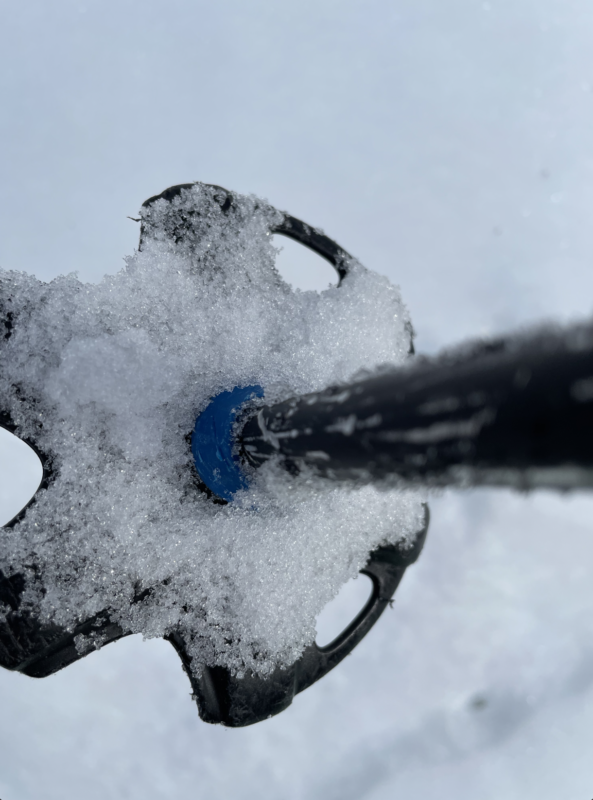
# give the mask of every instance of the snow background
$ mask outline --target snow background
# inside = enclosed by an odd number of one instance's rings
[[[85,281],[117,271],[137,243],[136,215],[141,201],[175,183],[201,180],[259,196],[324,230],[363,262],[400,285],[418,332],[417,351],[430,352],[469,336],[488,335],[544,317],[568,320],[591,313],[593,280],[593,137],[593,6],[578,0],[381,0],[303,0],[293,5],[251,0],[206,3],[199,0],[0,3],[0,266],[31,271],[44,280],[75,269]],[[0,797],[4,800],[103,798],[366,798],[588,798],[593,795],[593,664],[592,499],[587,496],[519,496],[498,490],[445,494],[431,501],[432,525],[424,553],[398,590],[396,604],[349,659],[274,720],[240,731],[213,728],[200,722],[177,658],[169,645],[132,636],[41,682],[4,671],[0,675]]]

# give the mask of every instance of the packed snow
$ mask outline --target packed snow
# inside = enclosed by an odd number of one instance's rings
[[[269,403],[345,381],[363,368],[403,363],[409,351],[409,320],[397,288],[353,260],[342,284],[319,293],[294,290],[277,273],[270,232],[281,214],[256,198],[234,195],[230,213],[221,209],[220,191],[198,183],[169,202],[162,199],[143,209],[144,242],[119,273],[95,285],[81,283],[74,274],[45,283],[25,273],[1,273],[2,305],[13,314],[13,329],[0,354],[0,406],[11,414],[21,436],[32,438],[51,461],[55,477],[15,528],[1,532],[1,563],[4,574],[40,569],[42,586],[31,579],[25,601],[39,617],[70,628],[103,610],[126,631],[153,637],[182,632],[197,672],[201,664],[222,665],[240,673],[248,667],[264,675],[277,665],[290,665],[315,637],[315,618],[344,582],[358,573],[374,547],[389,542],[411,543],[423,523],[422,496],[414,491],[346,487],[288,475],[266,464],[249,487],[226,506],[215,505],[198,487],[188,439],[197,416],[213,396],[232,387],[260,384]],[[182,217],[193,220],[181,238],[172,232]],[[102,645],[98,638],[77,642],[79,648]]]

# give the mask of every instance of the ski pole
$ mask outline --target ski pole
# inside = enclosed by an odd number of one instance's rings
[[[593,327],[575,326],[565,330],[539,331],[466,347],[458,352],[429,359],[346,385],[326,389],[259,409],[244,424],[238,440],[243,458],[255,469],[275,456],[286,469],[297,470],[304,465],[327,479],[371,482],[396,476],[406,481],[442,485],[481,485],[514,487],[520,489],[553,488],[560,490],[593,487]]]

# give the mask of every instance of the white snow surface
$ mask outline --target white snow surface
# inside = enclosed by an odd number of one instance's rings
[[[349,487],[283,474],[267,464],[248,489],[227,506],[214,505],[197,487],[188,437],[197,416],[215,394],[239,386],[261,384],[268,403],[350,379],[358,370],[405,361],[409,346],[409,321],[397,288],[353,260],[342,284],[320,293],[295,291],[276,272],[270,230],[280,213],[255,198],[234,195],[230,213],[221,211],[216,188],[197,184],[169,202],[162,199],[142,211],[146,233],[142,247],[117,275],[86,285],[70,274],[45,283],[25,273],[1,273],[2,301],[14,314],[14,328],[0,355],[0,406],[10,412],[22,437],[31,437],[51,459],[55,476],[18,525],[1,533],[2,570],[26,573],[30,564],[39,566],[43,587],[30,580],[25,600],[37,615],[70,628],[104,610],[127,631],[157,637],[181,631],[197,671],[200,664],[223,665],[241,673],[247,667],[264,675],[277,665],[291,664],[315,637],[315,618],[341,585],[365,564],[370,550],[382,543],[412,540],[422,525],[422,496],[416,491]],[[189,235],[175,243],[169,224],[183,215],[192,218]]]
[[[116,271],[137,243],[138,203],[171,184],[197,179],[256,194],[323,229],[368,265],[399,284],[413,315],[418,353],[431,353],[477,335],[489,337],[544,318],[567,321],[592,315],[593,191],[593,4],[577,0],[412,0],[302,0],[297,4],[234,0],[221,3],[70,0],[6,3],[0,29],[0,94],[4,124],[0,128],[0,266],[26,271],[45,281],[77,269],[85,282]],[[192,800],[380,800],[590,800],[593,796],[593,581],[593,496],[475,490],[430,498],[431,525],[424,552],[399,586],[393,606],[347,659],[270,721],[236,731],[204,724],[189,697],[191,688],[173,648],[163,640],[130,636],[41,681],[0,669],[0,797],[4,800],[165,800],[186,797]]]

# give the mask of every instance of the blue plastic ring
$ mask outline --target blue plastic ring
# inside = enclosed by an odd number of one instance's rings
[[[262,398],[265,392],[259,384],[245,387],[237,387],[230,391],[225,391],[214,397],[204,411],[197,417],[192,437],[192,452],[196,468],[202,481],[214,494],[225,500],[230,501],[236,492],[247,487],[247,482],[237,457],[234,453],[233,428],[237,414],[245,403],[255,397]]]

